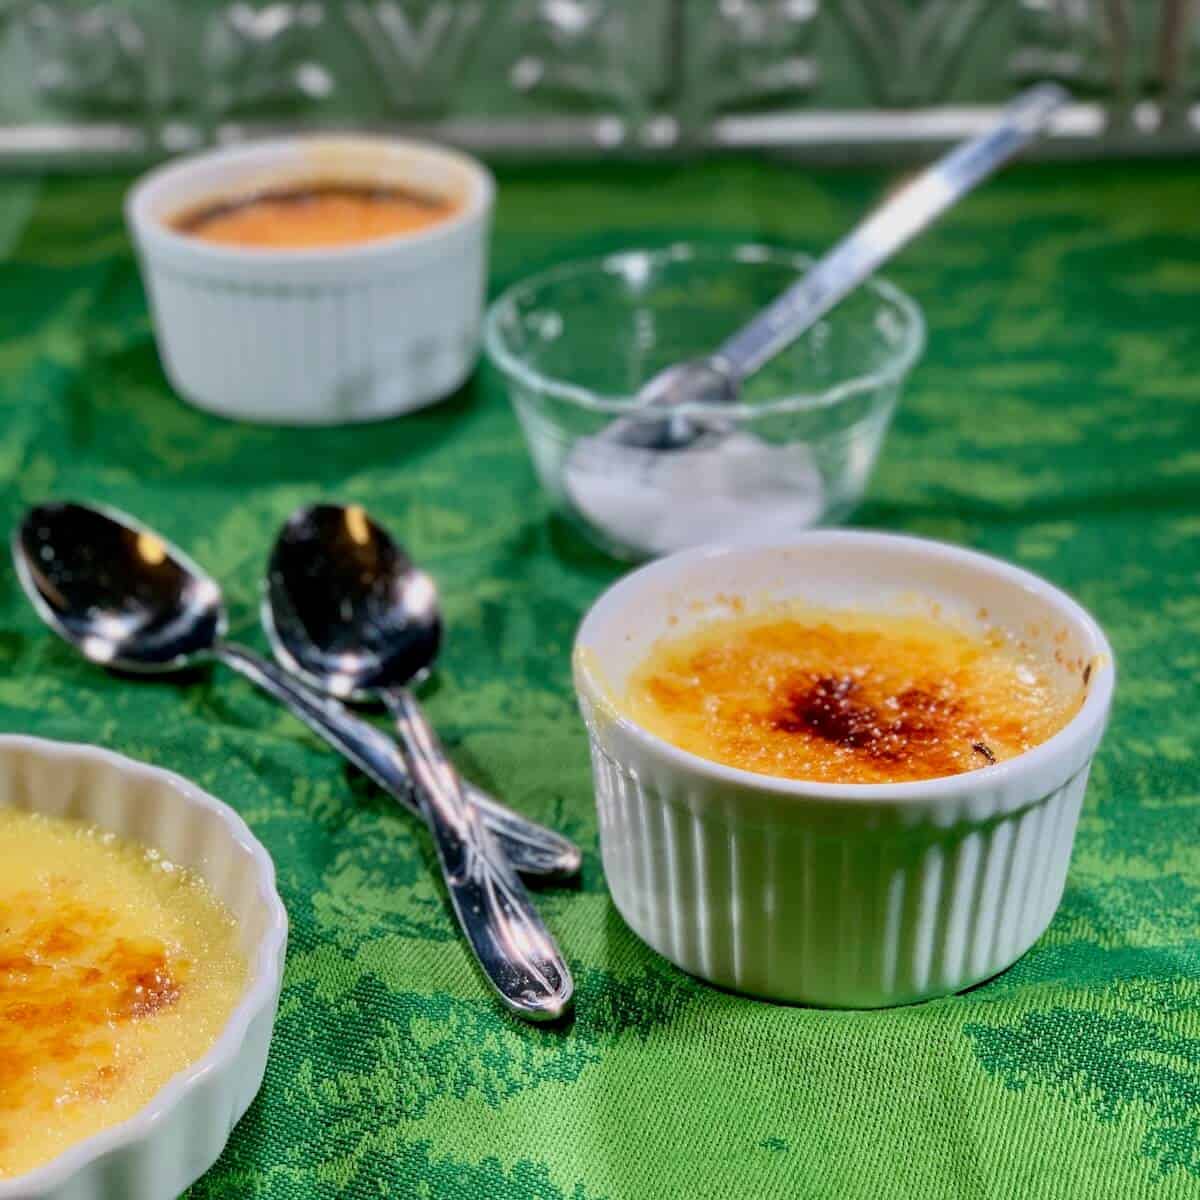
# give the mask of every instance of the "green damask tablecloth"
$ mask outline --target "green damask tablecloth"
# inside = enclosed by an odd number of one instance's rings
[[[429,709],[465,771],[516,805],[575,836],[588,850],[581,890],[546,893],[543,910],[578,972],[577,1017],[563,1029],[530,1029],[503,1016],[485,992],[447,916],[424,835],[281,710],[224,671],[189,684],[120,682],[81,662],[38,626],[7,567],[0,571],[0,725],[9,730],[97,742],[186,773],[239,809],[274,856],[293,925],[285,988],[266,1086],[194,1200],[387,1196],[485,1200],[709,1200],[1200,1196],[1200,789],[1196,700],[1200,650],[1200,172],[1194,164],[1019,168],[992,184],[906,254],[893,276],[925,304],[931,334],[858,523],[947,538],[1020,561],[1075,593],[1110,630],[1122,673],[1111,731],[1095,765],[1063,906],[1049,931],[1015,968],[967,995],[884,1013],[826,1012],[773,1006],[714,991],[671,968],[629,934],[608,900],[599,867],[584,738],[569,689],[568,650],[580,613],[619,570],[549,521],[496,377],[487,372],[440,410],[364,429],[289,432],[226,424],[183,407],[162,379],[119,207],[126,178],[0,182],[0,456],[6,526],[23,504],[51,496],[93,497],[142,514],[227,583],[237,635],[256,643],[255,590],[273,528],[295,505],[325,494],[362,502],[388,520],[441,583],[451,634]],[[701,168],[552,168],[502,172],[493,284],[572,255],[689,236],[767,238],[815,248],[830,242],[882,187],[882,176],[715,163]]]

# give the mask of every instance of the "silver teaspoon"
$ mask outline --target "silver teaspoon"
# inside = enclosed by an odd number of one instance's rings
[[[225,642],[226,620],[219,586],[176,548],[124,513],[75,503],[56,503],[30,508],[12,534],[12,551],[18,577],[31,602],[46,623],[92,662],[135,673],[171,673],[211,660],[221,660],[267,691],[416,815],[422,815],[403,758],[392,739],[339,704],[304,687],[280,668],[246,649]],[[476,801],[515,867],[529,875],[558,879],[578,872],[581,853],[570,841],[475,792]]]
[[[786,348],[908,242],[1033,139],[1070,95],[1055,83],[1033,85],[1005,107],[993,125],[948,153],[884,202],[794,284],[707,357],[672,365],[657,374],[639,391],[638,406],[648,411],[623,417],[595,438],[651,451],[683,450],[708,434],[721,432],[720,422],[691,420],[686,412],[657,410],[731,405],[738,401],[742,382]]]
[[[487,829],[410,688],[429,672],[440,644],[442,628],[436,590],[430,577],[417,569],[400,546],[358,506],[318,505],[295,512],[280,532],[269,560],[264,619],[277,658],[311,684],[339,698],[382,701],[395,721],[409,771],[418,784],[423,810],[437,847],[450,897],[462,928],[486,975],[511,1011],[534,1020],[560,1016],[570,1002],[574,986],[565,962],[515,873]]]

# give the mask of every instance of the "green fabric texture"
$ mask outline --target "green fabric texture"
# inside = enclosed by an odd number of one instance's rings
[[[638,942],[612,908],[599,862],[585,738],[571,695],[568,652],[581,613],[620,570],[548,516],[499,378],[485,367],[463,392],[435,410],[366,428],[288,431],[227,424],[183,406],[163,380],[120,208],[127,177],[0,182],[0,454],[4,523],[44,497],[91,497],[139,514],[210,569],[228,589],[234,635],[261,648],[256,592],[273,531],[295,506],[327,495],[362,503],[388,523],[441,584],[449,633],[427,709],[465,773],[524,811],[574,836],[587,850],[581,887],[542,893],[541,908],[577,972],[576,1016],[560,1028],[531,1028],[505,1016],[489,997],[449,919],[426,835],[282,710],[223,669],[182,682],[120,680],[84,663],[38,624],[9,569],[0,570],[0,725],[8,730],[97,743],[185,773],[238,809],[275,858],[292,925],[285,986],[265,1087],[192,1200],[436,1197],[452,1200],[718,1200],[1174,1197],[1200,1196],[1200,782],[1196,744],[1196,681],[1200,671],[1200,230],[1195,221],[1200,169],[1185,163],[1013,168],[906,252],[891,275],[925,306],[930,346],[910,382],[858,524],[944,538],[1022,563],[1074,593],[1109,630],[1121,673],[1112,725],[1094,767],[1063,905],[1048,932],[1013,969],[967,994],[897,1010],[857,1014],[777,1006],[728,995],[683,975]],[[721,242],[751,238],[815,249],[828,244],[892,181],[883,174],[722,160],[698,166],[567,166],[501,170],[492,287],[575,255],[695,237]]]

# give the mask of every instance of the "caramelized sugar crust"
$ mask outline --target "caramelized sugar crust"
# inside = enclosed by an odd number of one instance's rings
[[[1045,666],[997,631],[980,635],[924,617],[825,611],[797,611],[717,620],[688,635],[661,641],[634,675],[627,700],[631,716],[651,732],[688,751],[717,762],[766,775],[825,782],[870,783],[914,781],[954,775],[1015,757],[1057,733],[1077,711],[1082,696],[1067,694]]]
[[[133,1114],[177,1071],[203,1054],[232,1009],[245,977],[231,918],[199,880],[133,845],[65,821],[0,810],[0,1179],[40,1164],[71,1143]]]
[[[47,881],[55,899],[48,906],[42,893],[32,890],[14,893],[5,902],[0,935],[0,1110],[15,1108],[21,1095],[37,1097],[45,1109],[61,1098],[38,1086],[39,1068],[48,1062],[70,1067],[75,1079],[74,1091],[99,1099],[111,1093],[120,1076],[109,1034],[114,1027],[152,1016],[158,1010],[177,1001],[191,964],[184,957],[169,961],[167,948],[159,939],[126,937],[117,932],[118,917],[111,909],[90,904],[80,892],[80,880],[51,876]]]
[[[459,207],[452,200],[396,188],[374,188],[349,184],[315,183],[294,188],[260,193],[247,198],[211,204],[176,217],[171,226],[178,231],[214,243],[255,248],[298,249],[344,245],[417,232],[447,220]]]

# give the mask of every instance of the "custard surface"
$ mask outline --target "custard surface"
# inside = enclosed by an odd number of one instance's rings
[[[0,1180],[43,1164],[73,1144],[135,1114],[176,1074],[204,1055],[216,1039],[243,993],[247,977],[233,918],[198,877],[167,862],[147,848],[71,821],[0,809]]]
[[[402,189],[319,183],[257,194],[245,199],[211,204],[180,214],[170,223],[175,230],[213,243],[251,248],[298,249],[340,246],[418,232],[450,218],[459,208],[454,201]]]
[[[1078,710],[1082,694],[1069,692],[1041,662],[997,631],[979,635],[932,618],[843,611],[800,609],[715,620],[684,636],[662,638],[631,678],[625,706],[633,720],[670,743],[707,759],[769,776],[834,783],[883,783],[931,779],[975,770],[1023,753],[1057,733]]]

